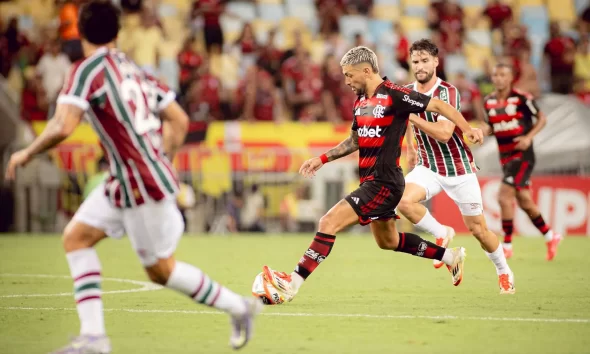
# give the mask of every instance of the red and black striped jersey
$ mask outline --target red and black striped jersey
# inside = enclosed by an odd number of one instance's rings
[[[167,198],[172,199],[177,191],[178,183],[176,174],[169,160],[164,156],[162,148],[162,123],[158,113],[175,99],[175,94],[153,77],[144,72],[121,52],[103,47],[87,58],[74,65],[57,100],[57,104],[72,104],[86,111],[86,116],[99,136],[101,144],[110,165],[110,176],[107,181],[105,192],[114,206],[126,208],[135,207],[149,200],[158,201]]]
[[[430,101],[430,97],[404,87],[394,84],[385,77],[383,83],[378,86],[372,97],[359,96],[354,104],[352,129],[358,133],[360,178],[361,182],[373,180],[388,183],[398,184],[403,182],[403,175],[399,166],[399,160],[401,153],[401,147],[409,119],[409,114],[424,112]]]
[[[520,90],[512,89],[507,98],[503,100],[499,99],[496,92],[494,92],[484,98],[484,107],[487,117],[487,121],[491,128],[496,138],[499,147],[500,159],[502,165],[514,159],[529,159],[534,158],[533,144],[525,151],[514,150],[517,143],[514,138],[528,134],[533,126],[533,117],[537,116],[539,112],[538,106],[531,95]]]

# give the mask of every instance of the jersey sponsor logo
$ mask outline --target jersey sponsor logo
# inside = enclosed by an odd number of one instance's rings
[[[320,255],[319,253],[315,251],[310,248],[305,252],[305,255],[312,259],[317,261],[317,260]]]
[[[494,132],[500,132],[513,130],[518,128],[519,127],[519,123],[517,119],[512,119],[511,121],[505,122],[506,121],[495,123],[493,124],[493,128]]]
[[[359,202],[359,198],[357,197],[351,197],[351,198],[355,203],[356,204],[360,203]]]
[[[417,106],[423,108],[424,106],[424,104],[420,102],[414,100],[409,97],[408,95],[404,95],[403,100],[403,101],[415,106]]]
[[[377,105],[373,110],[373,116],[376,118],[383,118],[384,116],[385,107],[381,105]]]
[[[359,137],[371,137],[369,138],[377,137],[381,137],[381,133],[382,131],[381,127],[377,126],[375,127],[370,127],[364,126],[358,129],[358,133]]]
[[[516,104],[520,102],[520,99],[517,97],[509,97],[507,100],[507,102],[511,103],[515,103]]]
[[[377,94],[376,97],[378,99],[388,99],[388,95],[382,94]]]

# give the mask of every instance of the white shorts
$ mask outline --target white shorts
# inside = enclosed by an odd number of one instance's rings
[[[460,210],[462,215],[469,216],[475,216],[483,213],[483,205],[481,191],[479,183],[476,174],[472,173],[453,177],[448,177],[442,176],[421,165],[417,165],[411,172],[406,175],[405,180],[406,184],[413,183],[422,187],[426,190],[426,201],[435,196],[443,190],[456,203]]]
[[[104,185],[96,187],[82,204],[72,219],[103,231],[111,238],[120,239],[127,233],[133,247],[144,266],[154,265],[158,259],[168,258],[173,254],[184,231],[184,222],[174,200],[165,200],[158,202],[148,202],[135,208],[117,208],[111,205],[104,193]]]

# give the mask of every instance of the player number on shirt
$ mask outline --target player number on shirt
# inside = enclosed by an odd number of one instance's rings
[[[121,92],[123,99],[131,103],[135,106],[135,113],[133,119],[133,125],[136,133],[142,135],[152,131],[156,131],[160,129],[161,125],[161,120],[154,114],[157,104],[157,97],[156,88],[145,82],[139,83],[135,80],[131,79],[123,79],[121,86]]]

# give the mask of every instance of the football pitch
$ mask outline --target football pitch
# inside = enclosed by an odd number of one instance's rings
[[[541,238],[515,238],[515,255],[510,264],[515,273],[516,295],[500,295],[494,268],[473,237],[457,237],[452,245],[465,245],[468,254],[463,282],[459,287],[452,287],[449,272],[444,268],[435,271],[431,261],[378,249],[370,236],[343,236],[338,236],[331,255],[308,280],[293,302],[280,306],[268,306],[257,320],[255,338],[242,352],[288,354],[305,352],[326,353],[590,353],[590,239],[582,237],[565,238],[553,263],[545,261],[545,246]],[[181,295],[149,284],[128,241],[107,240],[97,248],[102,262],[105,317],[108,332],[113,344],[113,353],[232,353],[228,346],[229,326],[227,317],[213,310],[192,303]],[[4,354],[20,353],[46,353],[66,343],[69,337],[77,334],[79,326],[71,291],[73,286],[58,236],[28,236],[0,236],[0,352]],[[253,279],[263,265],[290,272],[311,241],[313,234],[292,236],[269,235],[265,236],[242,235],[229,237],[185,236],[178,247],[177,258],[195,264],[221,283],[243,294],[249,294]]]

